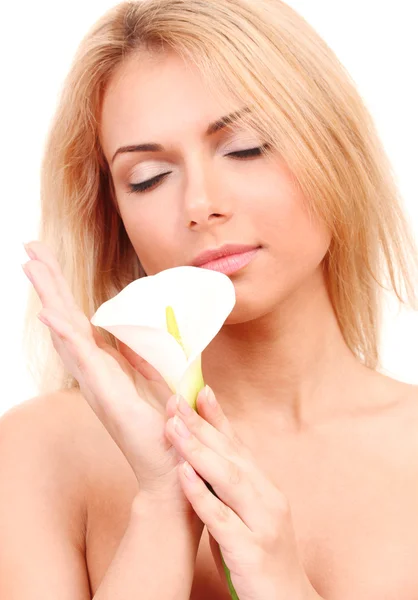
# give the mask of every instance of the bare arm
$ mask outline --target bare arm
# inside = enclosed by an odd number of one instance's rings
[[[82,508],[75,468],[77,457],[66,461],[62,449],[67,445],[63,418],[71,416],[63,411],[57,411],[53,399],[38,398],[25,402],[0,417],[0,599],[11,600],[90,600],[91,596],[84,552],[85,513]],[[63,419],[56,419],[59,414]]]
[[[176,513],[168,503],[141,497],[140,492],[133,501],[130,522],[113,560],[99,588],[94,596],[94,600],[156,600],[162,598],[166,600],[188,600],[190,596],[197,553],[203,525],[196,515]]]
[[[80,421],[74,401],[62,402],[62,397],[52,395],[26,401],[0,417],[0,599],[13,600],[92,600],[85,554],[86,514],[83,489],[79,484],[84,478],[80,468],[83,452],[78,453],[78,446],[73,443]],[[178,512],[169,504],[138,494],[132,504],[130,521],[117,551],[94,597],[95,600],[155,600],[187,600],[190,595],[196,556],[203,525],[192,510],[187,514]]]

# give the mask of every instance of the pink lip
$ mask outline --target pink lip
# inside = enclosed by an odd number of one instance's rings
[[[200,266],[209,262],[212,262],[226,256],[247,252],[256,248],[256,245],[237,244],[231,243],[227,243],[222,246],[217,248],[209,249],[205,250],[193,259],[191,263],[192,266]]]
[[[241,269],[249,263],[257,253],[260,248],[256,248],[249,251],[237,254],[230,255],[199,265],[200,268],[204,268],[221,272],[227,275],[231,274]]]

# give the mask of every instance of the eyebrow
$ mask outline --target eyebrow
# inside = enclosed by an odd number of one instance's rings
[[[237,120],[245,113],[252,112],[248,106],[244,108],[222,117],[209,125],[206,131],[205,135],[209,137]],[[125,153],[140,152],[160,152],[164,151],[164,147],[160,144],[154,143],[146,143],[142,144],[123,146],[117,149],[112,158],[111,163],[112,165],[117,155]]]

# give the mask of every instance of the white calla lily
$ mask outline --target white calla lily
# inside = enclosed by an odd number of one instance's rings
[[[152,365],[166,381],[172,392],[181,394],[196,411],[197,395],[204,385],[201,367],[201,353],[220,330],[227,317],[231,312],[236,302],[235,289],[231,280],[225,274],[212,270],[190,266],[180,266],[161,271],[157,274],[140,278],[130,283],[115,296],[101,305],[91,319],[91,323],[108,331]]]
[[[217,271],[190,266],[181,266],[164,270],[155,275],[140,278],[130,283],[114,297],[101,305],[91,319],[92,324],[103,328],[111,333],[154,367],[165,380],[173,393],[181,394],[195,411],[197,395],[204,386],[201,364],[201,353],[220,330],[223,324],[235,305],[236,300],[234,284],[226,275]],[[230,572],[221,554],[222,562],[232,600],[238,600],[231,579]],[[217,496],[211,485],[206,482],[207,487]]]

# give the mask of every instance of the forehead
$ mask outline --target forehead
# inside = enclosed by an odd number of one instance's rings
[[[200,75],[196,66],[187,62],[177,54],[171,53],[156,56],[144,52],[125,61],[111,79],[104,95],[100,123],[100,131],[104,150],[107,155],[115,148],[121,145],[143,141],[161,141],[188,131],[198,133],[206,129],[208,123],[223,115],[239,108],[227,97],[222,102],[214,96]]]

